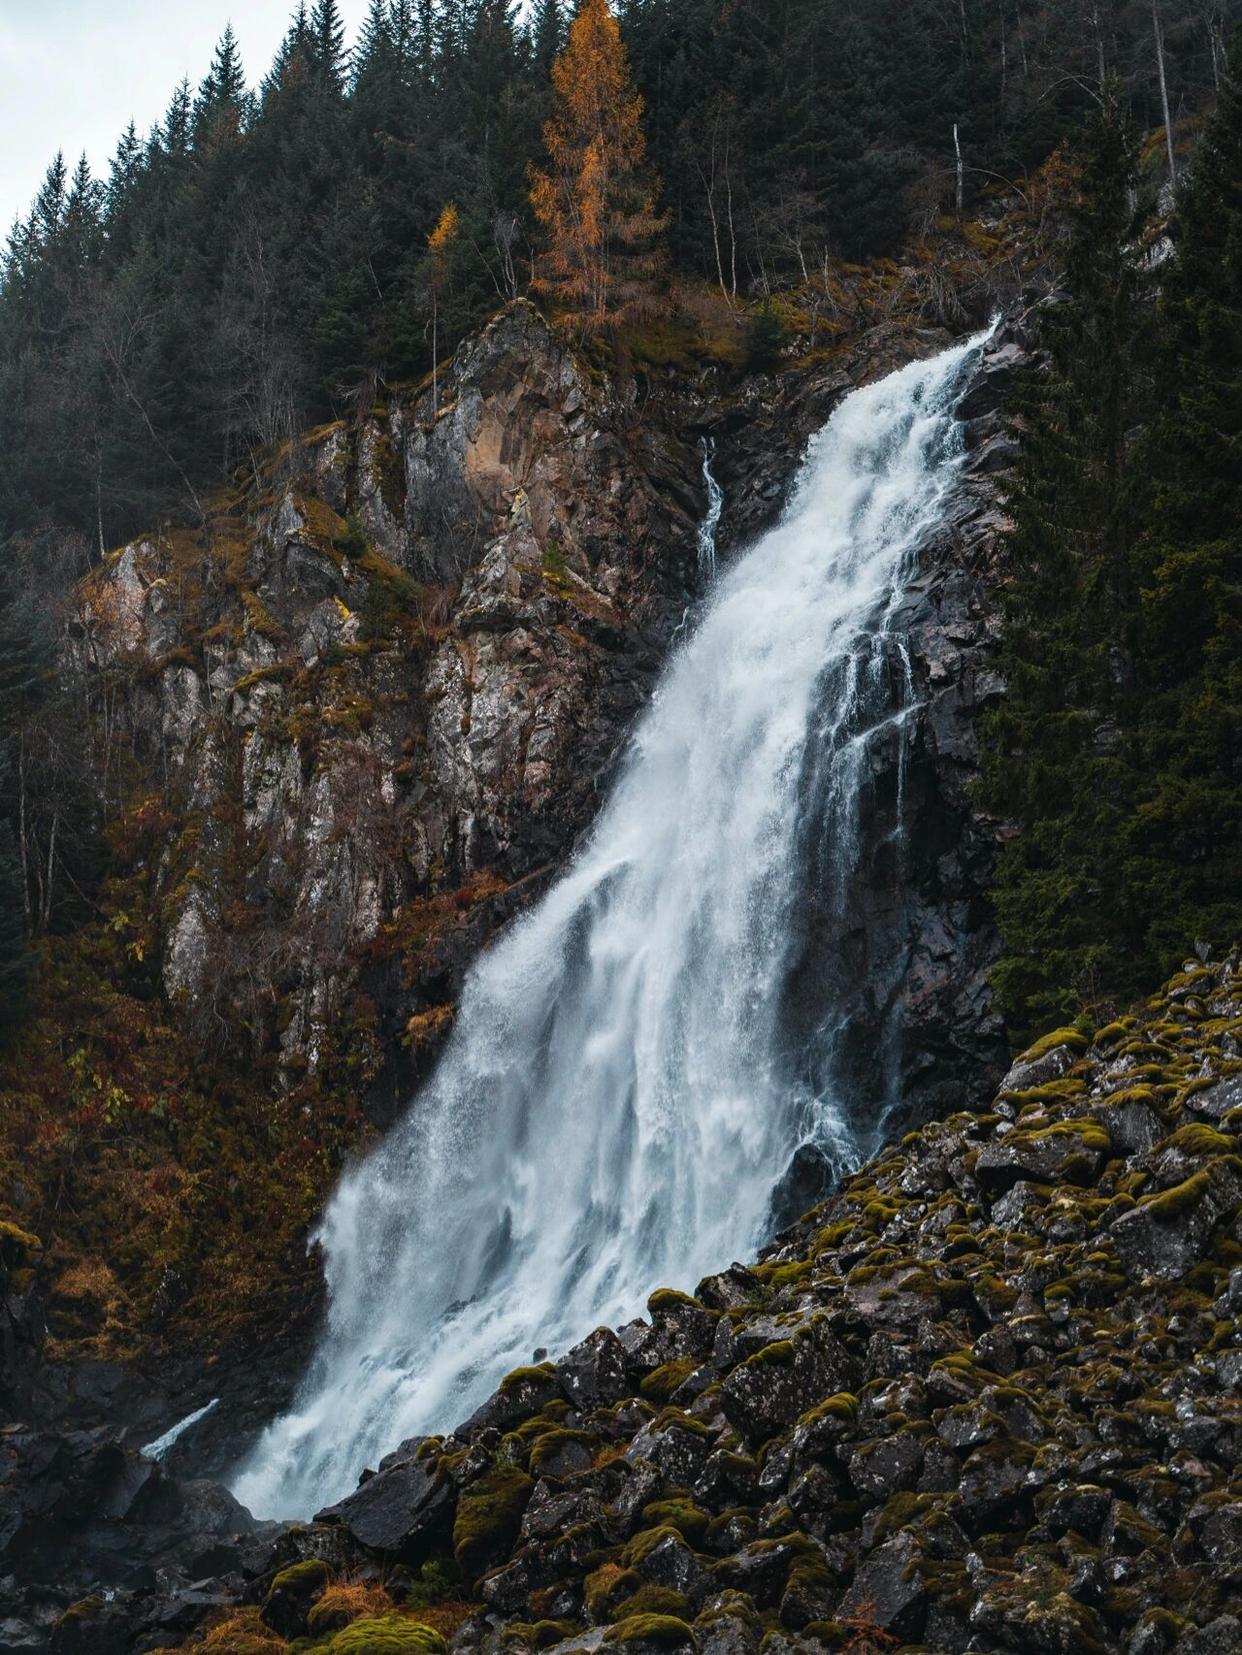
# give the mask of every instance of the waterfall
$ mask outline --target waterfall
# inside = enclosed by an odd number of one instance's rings
[[[889,671],[892,620],[918,548],[935,526],[958,472],[962,444],[953,408],[983,335],[848,396],[811,444],[784,519],[721,576],[639,722],[615,787],[584,847],[545,898],[476,962],[464,989],[457,1026],[436,1073],[382,1146],[343,1178],[321,1226],[331,1307],[320,1347],[291,1412],[264,1432],[233,1486],[258,1515],[304,1515],[351,1490],[361,1471],[410,1435],[459,1424],[511,1368],[636,1314],[657,1285],[685,1286],[763,1243],[776,1192],[795,1152],[811,1144],[841,1168],[856,1158],[875,1120],[859,1122],[834,1079],[832,1006],[811,1054],[790,1045],[786,1012],[808,873],[845,891],[860,857],[857,800],[872,738],[906,726],[913,692],[909,671]]]
[[[714,473],[712,464],[716,450],[715,440],[705,436],[702,441],[704,483],[706,488],[708,509],[698,531],[698,557],[700,573],[709,580],[716,575],[717,537],[724,506],[724,493]]]

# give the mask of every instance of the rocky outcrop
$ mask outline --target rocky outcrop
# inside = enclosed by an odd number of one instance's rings
[[[121,1655],[141,1639],[147,1648],[173,1645],[213,1610],[219,1611],[267,1559],[278,1525],[256,1523],[224,1489],[206,1481],[177,1481],[105,1429],[64,1434],[0,1425],[0,1651],[51,1649]]]
[[[1139,1017],[1056,1031],[1034,1048],[988,1112],[951,1114],[884,1152],[752,1265],[706,1279],[694,1295],[655,1293],[645,1322],[594,1336],[566,1358],[517,1372],[457,1434],[407,1442],[314,1526],[285,1534],[247,1594],[261,1606],[280,1570],[319,1557],[334,1581],[389,1580],[394,1619],[450,1629],[455,1653],[617,1647],[799,1655],[854,1649],[1181,1655],[1236,1648],[1242,1568],[1242,1501],[1235,1474],[1242,1447],[1242,1142],[1242,1110],[1215,1113],[1239,1066],[1242,968],[1194,960]],[[210,1647],[233,1648],[256,1611],[239,1609]],[[1030,1080],[1050,1058],[1056,1079]]]
[[[213,503],[201,531],[153,535],[115,553],[85,590],[73,646],[148,779],[147,815],[163,814],[152,847],[153,948],[166,992],[208,1040],[245,1040],[286,1079],[323,1067],[342,1046],[342,1025],[362,1026],[359,995],[380,1011],[367,1066],[377,1115],[403,1101],[420,1063],[449,1025],[460,971],[492,927],[526,900],[592,814],[596,781],[641,702],[692,580],[699,463],[692,445],[658,428],[636,432],[630,411],[558,344],[531,305],[515,304],[459,353],[434,409],[429,389],[352,427],[330,426],[278,457],[246,488]]]

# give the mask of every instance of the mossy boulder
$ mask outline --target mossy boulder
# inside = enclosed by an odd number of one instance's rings
[[[454,1558],[464,1577],[470,1580],[477,1579],[487,1566],[502,1559],[515,1541],[534,1483],[528,1474],[513,1468],[499,1468],[487,1473],[467,1488],[459,1498],[453,1528]]]
[[[649,1400],[659,1403],[667,1402],[695,1370],[698,1365],[695,1358],[686,1356],[663,1364],[644,1377],[640,1385],[640,1393]]]
[[[655,1650],[666,1650],[697,1646],[695,1635],[690,1624],[677,1617],[654,1614],[638,1614],[618,1623],[607,1633],[605,1641],[611,1645],[623,1645],[631,1647],[645,1646]]]
[[[310,1609],[324,1593],[331,1580],[331,1570],[326,1562],[316,1557],[292,1565],[278,1572],[273,1579],[264,1600],[260,1613],[263,1623],[283,1637],[293,1638],[306,1633]]]
[[[1042,1128],[1016,1132],[984,1146],[976,1157],[973,1170],[977,1182],[989,1192],[1003,1193],[1022,1180],[1085,1186],[1093,1183],[1111,1148],[1108,1132],[1097,1120],[1059,1121]]]
[[[327,1648],[327,1655],[447,1655],[448,1646],[443,1635],[431,1627],[393,1612],[382,1616],[359,1619],[335,1635]]]
[[[769,1345],[733,1369],[722,1384],[720,1403],[727,1419],[752,1443],[760,1443],[794,1424],[804,1413],[828,1396],[855,1388],[857,1368],[847,1352],[824,1322],[813,1322],[798,1331],[793,1339]]]
[[[1208,1252],[1218,1223],[1235,1212],[1242,1201],[1242,1161],[1233,1155],[1216,1160],[1176,1185],[1143,1197],[1132,1210],[1121,1215],[1111,1226],[1111,1234],[1123,1268],[1131,1280],[1150,1278],[1173,1282],[1185,1276]]]

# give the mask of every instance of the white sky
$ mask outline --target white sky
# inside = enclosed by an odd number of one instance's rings
[[[187,75],[195,89],[206,73],[214,46],[231,15],[252,85],[267,72],[297,0],[0,0],[0,239],[18,214],[25,213],[56,150],[64,149],[70,168],[84,149],[100,177],[130,117],[144,134],[162,115],[177,81]],[[367,9],[366,0],[340,0],[352,38]]]

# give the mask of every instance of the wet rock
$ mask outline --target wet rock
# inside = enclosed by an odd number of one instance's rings
[[[1094,1181],[1109,1149],[1108,1137],[1098,1128],[1057,1126],[1046,1129],[1014,1133],[997,1142],[987,1144],[979,1153],[974,1166],[974,1175],[983,1189],[1002,1194],[1019,1182],[1072,1183],[1085,1186]]]
[[[1049,1083],[1065,1076],[1077,1061],[1077,1054],[1069,1045],[1058,1045],[1035,1058],[1026,1060],[1020,1059],[1008,1070],[1000,1084],[1001,1093],[1020,1093]]]
[[[529,1546],[519,1551],[509,1563],[484,1577],[478,1587],[479,1597],[492,1609],[502,1613],[515,1614],[524,1609],[533,1593],[545,1589],[556,1579],[556,1570],[548,1553],[537,1547]]]
[[[706,1306],[721,1311],[725,1311],[743,1307],[752,1301],[761,1289],[761,1282],[753,1273],[740,1264],[734,1264],[730,1269],[704,1279],[696,1290],[696,1297]]]
[[[1230,1613],[1216,1618],[1202,1629],[1185,1634],[1175,1645],[1176,1655],[1230,1655],[1242,1647],[1242,1621]]]
[[[316,1522],[342,1525],[356,1543],[369,1551],[391,1554],[403,1553],[415,1542],[443,1527],[451,1518],[454,1501],[450,1484],[437,1474],[436,1466],[409,1458],[390,1465],[364,1480],[352,1496],[317,1513]]]
[[[716,1579],[733,1590],[746,1594],[758,1608],[774,1607],[783,1593],[790,1567],[799,1555],[798,1547],[770,1539],[763,1539],[739,1548],[715,1567]]]
[[[639,1575],[653,1585],[666,1587],[684,1595],[694,1608],[701,1606],[712,1590],[712,1580],[689,1546],[679,1537],[671,1534],[647,1551],[635,1566]]]
[[[989,1581],[970,1610],[969,1625],[981,1634],[1001,1639],[1004,1645],[1044,1655],[1104,1655],[1113,1646],[1099,1614],[1091,1607],[1078,1602],[1063,1588],[1043,1577],[1012,1576]]]
[[[927,1595],[922,1556],[912,1535],[903,1534],[877,1548],[861,1565],[842,1602],[842,1612],[904,1640],[913,1642],[921,1626]]]
[[[753,1655],[760,1645],[756,1628],[742,1615],[716,1613],[709,1618],[699,1617],[694,1627],[700,1655]]]
[[[860,1444],[850,1453],[849,1472],[852,1483],[859,1494],[870,1501],[881,1501],[898,1492],[913,1489],[917,1486],[923,1462],[923,1447],[918,1438],[907,1432],[899,1432],[891,1436]]]
[[[774,1232],[779,1232],[822,1199],[830,1190],[836,1169],[830,1157],[817,1145],[805,1144],[796,1151],[772,1196],[771,1227]]]
[[[1024,1446],[1001,1439],[974,1450],[965,1458],[959,1488],[963,1521],[976,1529],[1004,1513],[1011,1522],[1034,1493],[1030,1480],[1031,1454]]]
[[[590,1335],[556,1364],[555,1375],[561,1390],[574,1406],[581,1409],[590,1409],[618,1401],[627,1394],[626,1353],[615,1333],[602,1327]]]
[[[697,1482],[710,1452],[710,1440],[706,1432],[686,1417],[680,1420],[671,1417],[663,1423],[656,1421],[639,1433],[626,1453],[627,1462],[634,1464],[646,1460],[656,1469],[664,1484],[683,1487],[691,1486]]]
[[[1217,1120],[1222,1119],[1234,1109],[1242,1106],[1242,1074],[1236,1074],[1220,1081],[1209,1087],[1196,1091],[1190,1101],[1195,1112]]]

